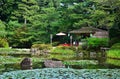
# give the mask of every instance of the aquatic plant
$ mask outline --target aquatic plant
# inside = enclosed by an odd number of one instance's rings
[[[67,68],[46,68],[42,69],[28,70],[23,70],[8,72],[6,72],[1,75],[0,74],[0,79],[119,79],[120,77],[120,69],[83,69],[79,70]]]

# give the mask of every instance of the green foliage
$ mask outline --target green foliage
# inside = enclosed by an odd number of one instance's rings
[[[99,49],[100,47],[104,47],[108,46],[108,38],[87,38],[86,41],[87,39],[87,44],[86,44],[89,50],[90,49]]]
[[[63,63],[66,65],[78,65],[82,67],[83,67],[87,66],[91,64],[93,65],[97,65],[97,62],[93,60],[89,61],[91,60],[82,60],[76,61],[78,60],[74,61],[70,60],[72,61],[64,61]]]
[[[120,49],[120,43],[114,43],[116,44],[112,45],[111,49]]]
[[[14,47],[21,47],[19,48],[26,47],[30,47],[32,43],[31,41],[33,37],[34,36],[31,36],[28,32],[28,28],[26,27],[19,27],[21,28],[16,28],[18,29],[14,30],[14,34],[11,34],[14,36],[10,36],[13,38],[11,39],[12,38],[9,39],[10,43],[11,46]]]
[[[110,43],[112,46],[112,44],[120,42],[119,40],[120,36],[119,37],[120,33],[120,19],[119,15],[120,17],[120,12],[118,12],[115,17],[114,25],[113,25],[111,29],[110,27],[110,33],[109,31],[110,37]],[[120,9],[120,8],[119,7],[119,9]]]
[[[17,58],[10,56],[0,56],[0,60],[1,64],[2,64],[15,63],[20,63],[20,62],[22,58]]]
[[[117,39],[114,37],[119,36],[119,16],[119,10],[120,0],[83,0],[85,1],[81,0],[1,0],[0,3],[0,20],[1,18],[0,25],[0,37],[6,37],[7,34],[7,39],[11,47],[30,47],[32,44],[37,43],[50,43],[49,38],[50,38],[50,34],[55,34],[61,31],[66,32],[68,32],[73,29],[78,29],[85,26],[90,26],[107,29],[108,28],[110,28],[114,30],[110,30],[110,37],[114,39],[111,39],[112,42],[117,42],[119,37]],[[27,28],[27,31],[24,30],[23,27]],[[116,18],[115,22],[114,22],[114,18]],[[21,32],[18,30],[22,30]],[[113,22],[114,23],[114,27],[113,24]],[[117,29],[114,28],[118,27],[117,28]],[[110,27],[113,26],[112,28]]]
[[[0,20],[0,37],[5,38],[7,34],[7,32],[5,31],[6,25],[5,27],[5,23]]]
[[[75,51],[76,49],[76,47],[74,46],[58,46],[55,48],[61,49],[65,50],[64,49],[66,50],[67,49]]]
[[[50,57],[50,58],[54,58],[60,60],[65,60],[72,59],[75,55],[76,53],[72,50],[66,47],[62,47],[61,46],[57,47],[51,50]]]
[[[58,48],[54,48],[54,49],[50,51],[53,53],[59,54],[68,55],[74,54],[76,53],[72,50],[65,48],[67,49],[65,49],[61,47],[56,47]]]
[[[113,58],[117,58],[115,59],[119,58],[120,60],[120,50],[118,49],[114,49],[116,50],[111,50],[107,51],[107,57]]]
[[[59,44],[59,42],[54,42],[53,41],[52,46],[58,46]]]
[[[9,46],[9,45],[6,39],[0,39],[0,47],[8,48]]]
[[[22,57],[26,57],[24,56],[30,57],[31,55],[30,51],[27,49],[20,49],[8,48],[0,48],[0,55],[3,56],[9,56]]]
[[[106,63],[116,66],[120,66],[120,61],[119,63],[120,60],[115,59],[107,58]]]
[[[33,43],[32,48],[38,48],[40,50],[48,50],[52,49],[52,46],[49,44],[34,44]]]
[[[112,46],[108,52],[107,50],[107,57],[118,59],[120,59],[120,43],[117,43],[113,45]]]

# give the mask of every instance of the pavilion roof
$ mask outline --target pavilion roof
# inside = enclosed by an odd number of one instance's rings
[[[82,27],[81,29],[73,30],[68,33],[74,33],[78,34],[85,33],[93,33],[97,31],[105,31],[97,28],[91,27]]]

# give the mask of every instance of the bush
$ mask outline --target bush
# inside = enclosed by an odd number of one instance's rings
[[[64,60],[71,59],[75,56],[75,52],[72,50],[68,48],[64,48],[64,47],[59,46],[51,50],[51,53],[50,58],[54,58],[60,60]]]
[[[6,39],[0,39],[0,47],[3,47],[8,48],[9,46],[9,45]]]
[[[74,54],[74,51],[70,49],[65,49],[58,47],[50,51],[53,53],[62,54],[66,55],[66,54],[70,55],[68,54]]]
[[[120,49],[120,43],[117,43],[115,44],[110,48],[113,49]]]
[[[119,49],[117,50],[111,50],[107,51],[107,57],[114,58],[120,58],[120,50]]]
[[[52,49],[52,46],[50,44],[36,44],[32,45],[32,48],[38,48],[40,50],[45,50],[43,49],[48,50]]]
[[[120,58],[120,43],[117,43],[113,45],[109,51],[107,51],[107,56],[111,58]]]
[[[86,41],[87,39],[87,43],[86,44],[88,49],[100,49],[100,47],[107,47],[108,45],[108,38],[87,38]]]
[[[120,60],[115,59],[107,58],[106,63],[117,66],[120,66],[120,61],[119,63]]]
[[[52,45],[55,46],[59,45],[59,42],[53,42]]]
[[[115,38],[111,38],[110,41],[110,46],[116,43],[120,43],[120,41],[118,37],[113,37]]]
[[[64,49],[69,49],[75,51],[76,51],[76,46],[57,46],[57,48]]]

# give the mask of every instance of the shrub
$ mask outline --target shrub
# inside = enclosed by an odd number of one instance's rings
[[[76,50],[76,46],[57,46],[57,48],[64,49],[69,49],[75,51]]]
[[[115,44],[110,48],[113,49],[120,49],[120,43],[117,43]]]
[[[75,52],[72,50],[68,48],[63,48],[60,46],[57,47],[51,50],[51,53],[50,58],[54,58],[60,60],[65,60],[73,58],[75,56]]]
[[[100,47],[107,47],[108,45],[108,38],[87,38],[86,41],[87,39],[87,43],[86,44],[88,49],[100,49]]]
[[[107,57],[114,58],[120,58],[120,50],[119,49],[117,50],[111,50],[107,51]]]
[[[109,51],[107,51],[107,56],[111,58],[120,58],[120,43],[117,43],[113,45]]]
[[[74,51],[70,49],[65,49],[58,47],[52,50],[51,51],[51,52],[59,54],[74,54]]]
[[[35,44],[31,46],[33,47],[31,48],[38,48],[40,50],[44,50],[44,49],[48,50],[52,49],[52,46],[49,44]]]
[[[9,45],[6,39],[0,39],[0,47],[3,47],[8,48],[9,46]]]
[[[53,42],[52,45],[55,46],[59,45],[59,42]]]
[[[120,61],[119,63],[120,60],[115,59],[107,58],[106,63],[117,66],[120,66]]]

